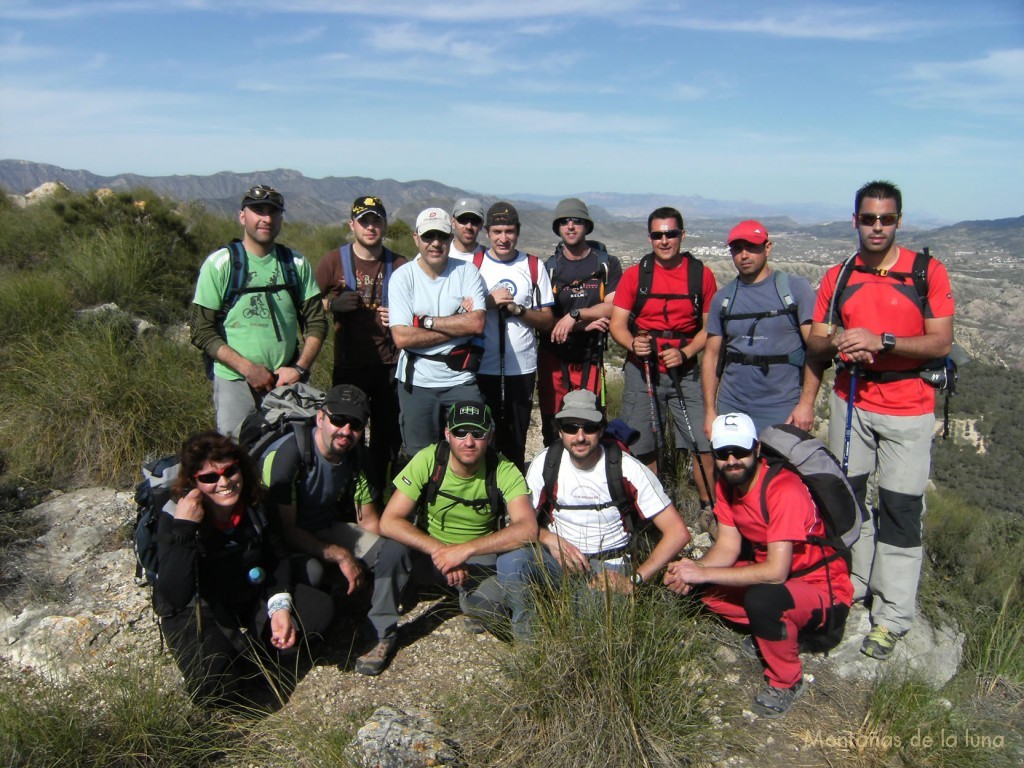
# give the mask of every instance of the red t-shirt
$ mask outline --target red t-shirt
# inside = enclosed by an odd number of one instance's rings
[[[758,478],[746,494],[730,499],[734,490],[723,481],[717,483],[715,513],[720,523],[737,528],[740,534],[754,545],[754,562],[766,562],[768,542],[793,541],[792,572],[814,565],[824,557],[834,554],[834,548],[808,544],[808,536],[823,536],[825,531],[821,516],[805,484],[795,473],[783,468],[768,487],[766,499],[770,522],[765,523],[760,501],[762,483],[768,468],[766,460],[760,459]],[[810,584],[821,585],[827,589],[830,574],[832,591],[837,601],[848,605],[852,603],[853,591],[846,562],[838,557],[826,566],[817,568],[798,578]]]
[[[668,299],[650,297],[644,304],[640,314],[636,319],[636,328],[654,331],[670,330],[684,333],[686,339],[666,339],[654,337],[652,341],[657,351],[667,346],[680,348],[698,332],[701,319],[697,317],[692,298]],[[654,256],[651,294],[683,296],[690,293],[688,273],[690,256],[687,252],[677,267],[667,268]],[[614,306],[632,312],[638,290],[640,267],[636,264],[625,270],[614,295]],[[717,289],[717,283],[713,272],[705,266],[703,274],[703,314]],[[627,358],[636,365],[644,364],[630,352]],[[659,371],[666,372],[665,366],[659,363]]]
[[[845,328],[863,327],[876,334],[891,333],[900,338],[924,335],[924,320],[953,316],[955,308],[948,274],[944,265],[932,257],[927,272],[928,298],[925,316],[921,311],[913,281],[909,277],[905,280],[852,270],[838,310],[841,326]],[[863,377],[857,380],[855,405],[869,412],[902,416],[924,415],[933,412],[935,405],[935,389],[918,377],[882,383],[867,381]],[[813,318],[815,322],[825,323],[842,265],[838,264],[829,269],[819,287]],[[900,356],[897,352],[876,356],[874,363],[866,368],[875,371],[900,371],[919,367],[923,361]],[[912,270],[916,252],[900,247],[897,261],[889,271],[909,274]],[[836,376],[835,391],[844,400],[848,399],[850,376],[845,370]],[[854,264],[864,264],[858,253]]]

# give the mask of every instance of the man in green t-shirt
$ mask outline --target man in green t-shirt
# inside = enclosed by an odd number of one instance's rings
[[[449,410],[445,435],[448,458],[433,501],[420,502],[435,475],[437,446],[428,446],[417,453],[394,481],[395,491],[381,516],[380,533],[388,538],[378,559],[408,563],[416,583],[433,583],[457,590],[462,611],[467,615],[466,628],[473,632],[484,631],[479,621],[503,615],[503,592],[495,577],[497,555],[536,541],[539,529],[525,480],[514,464],[492,452],[494,426],[490,410],[480,401],[458,401]],[[494,480],[505,509],[494,509],[490,503],[487,478],[489,463],[493,468]],[[501,527],[506,515],[509,523]]]
[[[233,281],[232,252],[228,246],[211,253],[200,269],[189,323],[192,343],[213,359],[213,398],[217,429],[223,434],[237,437],[241,421],[258,407],[264,395],[276,387],[308,380],[309,371],[319,352],[329,327],[311,265],[301,254],[274,243],[281,229],[284,209],[283,195],[268,186],[256,185],[247,191],[240,202],[239,221],[243,228],[244,265],[245,273],[239,284]],[[299,327],[305,336],[302,348],[298,349]],[[293,267],[296,285],[287,285]]]

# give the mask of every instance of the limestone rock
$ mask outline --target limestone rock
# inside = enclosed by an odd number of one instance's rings
[[[444,734],[427,712],[411,709],[407,712],[392,707],[382,706],[377,709],[370,718],[359,730],[349,749],[350,756],[365,768],[453,768],[464,765],[458,753],[458,745]]]

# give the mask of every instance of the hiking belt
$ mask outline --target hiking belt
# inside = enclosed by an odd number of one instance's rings
[[[667,330],[661,330],[641,329],[646,331],[648,335],[654,338],[669,339],[680,339],[688,342],[692,340],[693,336],[681,331]]]
[[[605,550],[598,553],[585,555],[589,559],[595,559],[601,561],[606,561],[618,558],[629,558],[631,546],[627,545],[610,550]]]
[[[407,356],[404,385],[406,392],[411,392],[415,361],[415,357],[444,362],[450,370],[458,372],[469,371],[476,373],[479,369],[483,354],[483,346],[467,343],[455,347],[447,353],[423,354],[406,349]]]
[[[916,368],[899,371],[876,371],[861,368],[856,374],[857,377],[865,381],[875,383],[887,383],[910,379],[921,378],[922,368]]]
[[[804,362],[805,354],[803,348],[786,355],[749,355],[730,350],[726,351],[722,358],[722,367],[734,363],[759,367],[763,374],[767,376],[770,365],[789,364],[801,368]]]

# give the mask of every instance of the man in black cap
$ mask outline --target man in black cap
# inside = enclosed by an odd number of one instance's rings
[[[585,389],[595,393],[603,406],[603,359],[615,291],[622,274],[620,260],[608,254],[603,243],[587,239],[595,227],[586,204],[578,198],[568,198],[558,202],[551,228],[561,239],[546,264],[555,300],[554,311],[555,323],[549,334],[541,334],[538,356],[538,392],[544,444],[549,446],[558,436],[553,416],[561,407],[562,399],[569,391]]]
[[[322,291],[325,309],[332,314],[335,331],[333,384],[356,384],[366,393],[369,401],[371,426],[369,448],[373,461],[375,485],[382,488],[389,464],[396,462],[401,445],[401,437],[398,418],[399,408],[395,377],[399,352],[393,341],[389,327],[389,290],[392,272],[408,260],[383,246],[387,230],[387,214],[381,198],[373,196],[361,196],[352,203],[349,225],[354,241],[327,253],[317,265],[315,276]]]
[[[518,469],[492,449],[494,425],[489,408],[481,401],[458,401],[449,410],[444,442],[419,450],[395,480],[395,490],[381,517],[381,532],[387,538],[381,560],[411,563],[413,578],[419,583],[434,583],[457,590],[462,610],[467,616],[466,629],[472,632],[484,631],[480,622],[502,616],[504,595],[495,577],[497,555],[533,542],[537,537],[537,522],[525,481]],[[394,618],[397,623],[397,601]]]
[[[368,665],[356,664],[356,670],[365,674],[378,674],[385,666],[373,663],[382,654],[386,662],[395,645],[397,624],[389,620],[389,609],[380,605],[390,591],[378,587],[384,577],[379,571],[378,559],[383,541],[379,536],[379,489],[370,483],[371,467],[362,440],[369,409],[365,394],[354,385],[339,385],[329,391],[308,434],[289,433],[269,446],[262,460],[262,478],[268,490],[268,506],[278,517],[284,542],[291,550],[316,557],[329,570],[309,574],[314,587],[342,578],[349,596],[366,586],[368,573],[374,581],[368,620],[377,640]]]
[[[276,387],[307,380],[327,332],[327,323],[311,264],[299,253],[275,242],[282,225],[284,202],[281,193],[266,185],[256,185],[247,191],[240,202],[239,221],[243,228],[243,238],[211,254],[201,267],[189,320],[191,343],[203,351],[213,363],[211,373],[216,424],[219,432],[236,438],[243,418],[257,409],[264,395]],[[300,329],[304,339],[301,350],[297,347]]]

